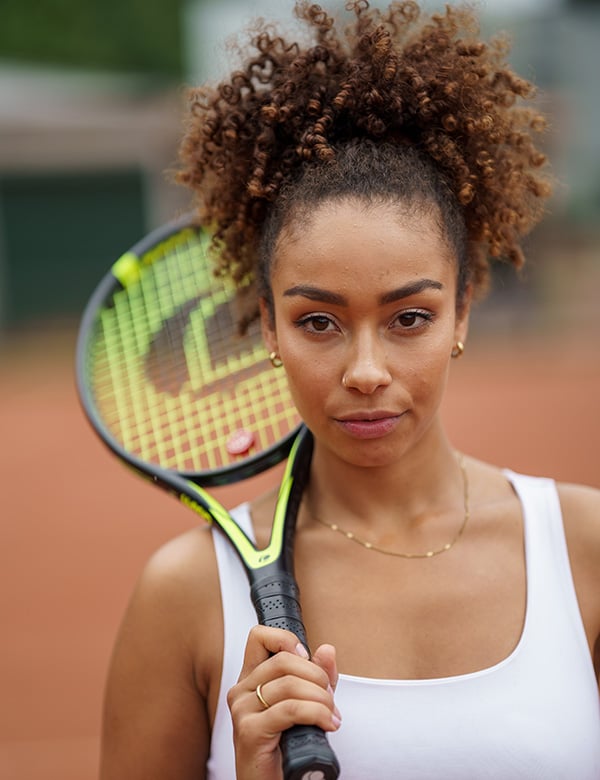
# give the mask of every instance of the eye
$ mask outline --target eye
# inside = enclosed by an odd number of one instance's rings
[[[318,314],[313,314],[302,318],[297,322],[297,326],[310,333],[326,333],[335,331],[337,328],[333,320],[326,315]]]
[[[397,315],[397,316],[392,323],[392,328],[397,324],[401,330],[414,330],[424,326],[432,320],[432,313],[424,310],[406,310]]]

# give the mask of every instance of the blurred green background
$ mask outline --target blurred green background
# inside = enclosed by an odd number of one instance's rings
[[[167,172],[175,164],[184,96],[182,87],[218,73],[223,64],[226,37],[260,14],[289,21],[292,0],[195,0],[155,0],[150,4],[137,0],[2,0],[0,7],[0,332],[6,334],[41,321],[75,319],[95,282],[119,253],[148,230],[185,208],[188,196],[170,183]],[[543,305],[562,287],[562,273],[581,274],[581,262],[597,253],[600,206],[600,106],[599,74],[600,3],[596,0],[488,0],[480,5],[484,31],[506,30],[515,42],[511,59],[520,73],[533,79],[541,88],[541,104],[552,122],[546,144],[559,182],[547,221],[531,240],[527,290]],[[505,305],[523,307],[524,287],[516,295],[509,276],[500,270],[497,294]],[[564,253],[575,254],[568,271]]]

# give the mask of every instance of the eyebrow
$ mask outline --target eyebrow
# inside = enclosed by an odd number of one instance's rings
[[[430,289],[443,290],[443,284],[438,281],[425,278],[414,281],[381,295],[378,300],[379,305],[384,305],[404,299]],[[299,296],[315,301],[341,306],[348,306],[348,301],[345,296],[311,285],[296,285],[284,291],[284,296],[290,297]]]

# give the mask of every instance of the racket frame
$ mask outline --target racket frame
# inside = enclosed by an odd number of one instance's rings
[[[92,294],[82,316],[76,349],[76,378],[79,397],[85,413],[106,445],[133,467],[144,472],[145,462],[125,450],[106,430],[97,411],[93,395],[85,380],[88,350],[89,343],[95,327],[99,327],[100,312],[107,307],[114,295],[139,279],[142,267],[151,263],[144,263],[144,257],[171,239],[175,239],[188,229],[197,233],[202,233],[192,216],[188,214],[151,232],[120,257],[106,274]],[[301,423],[276,443],[240,461],[211,470],[170,472],[203,487],[215,487],[227,485],[253,477],[271,468],[288,457],[294,440],[301,428]]]
[[[203,472],[176,471],[142,459],[127,451],[104,426],[86,377],[90,342],[99,323],[100,313],[115,293],[136,281],[143,258],[150,250],[186,229],[199,230],[188,215],[152,232],[119,258],[94,291],[83,313],[76,349],[76,380],[79,398],[85,414],[102,442],[127,466],[140,476],[165,490],[225,535],[241,559],[250,584],[251,596],[259,623],[292,630],[310,654],[301,613],[298,588],[294,578],[293,543],[297,514],[304,488],[309,475],[313,444],[312,435],[302,423],[275,444],[237,464]],[[259,550],[225,508],[208,493],[205,488],[230,484],[255,476],[288,457],[280,485],[269,543]],[[339,765],[323,730],[313,726],[294,726],[282,733],[280,745],[285,780],[301,780],[320,776],[325,780],[335,780],[339,774]]]

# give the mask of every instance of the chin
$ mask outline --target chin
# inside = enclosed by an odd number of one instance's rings
[[[328,448],[340,459],[353,467],[372,469],[390,467],[398,462],[400,453],[404,452],[406,448],[406,442],[389,442],[369,440],[365,441],[337,443]]]

